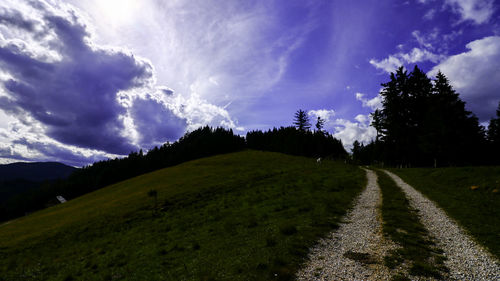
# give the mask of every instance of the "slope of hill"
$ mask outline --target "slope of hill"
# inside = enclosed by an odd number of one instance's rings
[[[50,180],[69,177],[68,176],[77,169],[75,168],[61,163],[55,162],[36,162],[32,163],[20,162],[15,163],[0,165],[0,181],[9,181],[14,180],[21,179],[29,181],[39,181]]]
[[[160,170],[109,186],[62,204],[4,224],[0,226],[0,280],[151,280],[265,280],[290,278],[306,255],[308,249],[317,239],[335,227],[365,183],[364,171],[356,167],[328,161],[319,164],[313,159],[266,152],[246,151],[191,161],[180,165]]]

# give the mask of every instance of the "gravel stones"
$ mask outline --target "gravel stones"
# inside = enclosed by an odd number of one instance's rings
[[[376,174],[372,171],[366,170],[368,180],[367,187],[357,198],[353,209],[349,211],[340,227],[325,238],[320,240],[318,244],[310,250],[309,261],[297,274],[297,280],[388,280],[392,277],[389,269],[383,265],[383,258],[389,250],[396,248],[394,244],[384,239],[382,229],[380,210],[381,196],[380,188],[378,187]]]
[[[500,266],[498,262],[494,257],[467,235],[463,229],[454,221],[447,216],[443,210],[439,208],[430,200],[425,197],[393,173],[385,171],[396,183],[403,190],[410,202],[411,206],[419,211],[419,215],[423,224],[428,230],[431,236],[435,238],[438,246],[443,250],[447,260],[445,264],[450,270],[449,278],[455,280],[500,280]]]

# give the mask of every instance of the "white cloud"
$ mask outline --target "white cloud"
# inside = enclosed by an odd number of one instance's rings
[[[319,110],[313,110],[309,111],[309,115],[318,116],[325,120],[325,126],[326,131],[332,132],[333,136],[341,140],[345,149],[349,151],[352,147],[352,143],[356,140],[366,144],[373,140],[376,136],[376,130],[370,126],[371,121],[371,117],[368,115],[359,114],[355,116],[353,121],[341,118],[334,118],[335,114],[334,110],[321,109]]]
[[[382,107],[382,99],[380,95],[378,95],[375,97],[371,99],[367,99],[365,98],[365,94],[357,92],[356,95],[355,94],[357,100],[362,102],[362,104],[364,107],[368,107],[374,110],[378,109]]]
[[[467,102],[467,107],[483,121],[493,117],[496,108],[500,99],[500,36],[491,36],[470,42],[466,46],[468,51],[455,55],[449,57],[433,68],[429,73],[432,77],[440,70],[449,78],[452,85],[461,95],[461,98]]]
[[[429,9],[431,10],[427,11],[423,18],[427,20],[432,20],[434,17],[436,13],[436,10],[434,9]]]
[[[425,49],[418,48],[414,48],[408,53],[401,52],[394,54],[390,55],[386,58],[381,60],[372,59],[368,62],[378,69],[380,69],[388,73],[394,72],[397,68],[405,64],[411,64],[426,61],[430,61],[435,63],[441,60],[443,57],[440,55],[435,54]]]
[[[465,21],[470,20],[477,24],[487,23],[493,14],[495,9],[494,0],[445,0],[445,3],[453,9],[457,13],[461,15],[461,21]]]
[[[372,59],[368,62],[378,69],[380,69],[388,73],[394,72],[397,68],[404,64],[403,63],[399,58],[398,59],[395,55],[391,55],[385,59],[379,60]]]
[[[418,30],[413,30],[412,35],[417,41],[420,46],[429,49],[433,49],[433,46],[431,42],[435,42],[437,38],[439,33],[438,29],[434,29],[433,31],[428,34],[424,35]]]
[[[318,110],[310,110],[308,113],[309,116],[314,116],[315,118],[319,117],[327,122],[328,122],[333,119],[333,118],[336,114],[334,110],[320,109]]]
[[[469,20],[474,22],[476,24],[480,24],[487,23],[492,16],[495,10],[495,0],[443,0],[445,6],[450,7],[454,13],[459,14],[461,19],[460,20],[461,22]],[[432,19],[435,14],[435,9],[431,9],[425,14],[424,18],[428,19]],[[435,0],[417,0],[422,4],[426,4]]]
[[[357,115],[354,119],[358,122],[352,122],[348,120],[344,119],[336,119],[334,123],[335,130],[334,137],[339,138],[342,142],[345,148],[349,151],[352,147],[352,143],[356,140],[366,144],[373,140],[376,136],[376,130],[370,126],[370,117],[366,115]]]

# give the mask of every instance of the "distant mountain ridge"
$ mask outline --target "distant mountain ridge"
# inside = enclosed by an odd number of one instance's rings
[[[0,221],[2,221],[16,217],[21,216],[27,212],[31,212],[37,209],[44,207],[51,197],[55,200],[56,192],[46,188],[50,183],[60,179],[68,178],[72,173],[79,169],[57,162],[19,162],[15,163],[0,165]]]
[[[20,179],[30,181],[41,181],[58,179],[62,178],[66,178],[78,168],[73,167],[57,162],[17,162],[15,163],[0,165],[0,181],[9,181],[16,180]]]

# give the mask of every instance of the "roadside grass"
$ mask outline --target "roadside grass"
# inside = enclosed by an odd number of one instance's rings
[[[0,280],[290,280],[305,258],[308,250],[317,240],[336,227],[356,196],[366,183],[365,173],[360,168],[325,160],[319,165],[312,159],[267,152],[246,151],[196,160],[141,176],[119,183],[45,210],[30,215],[0,226]]]
[[[397,174],[405,181],[414,187],[439,205],[446,213],[460,224],[481,244],[487,248],[498,259],[500,259],[500,166],[490,166],[488,167],[470,167],[428,168],[392,169],[390,170]],[[477,189],[472,190],[471,186],[477,186]]]
[[[393,269],[399,266],[408,267],[408,273],[414,276],[433,277],[438,279],[442,279],[444,274],[447,270],[444,264],[445,259],[440,249],[435,244],[425,228],[420,221],[416,210],[410,207],[409,202],[404,193],[388,175],[381,171],[377,171],[378,178],[378,182],[382,191],[382,208],[383,228],[384,234],[401,247],[391,251],[389,255],[385,257],[385,263],[389,268]],[[392,280],[409,280],[401,275],[395,275]]]

